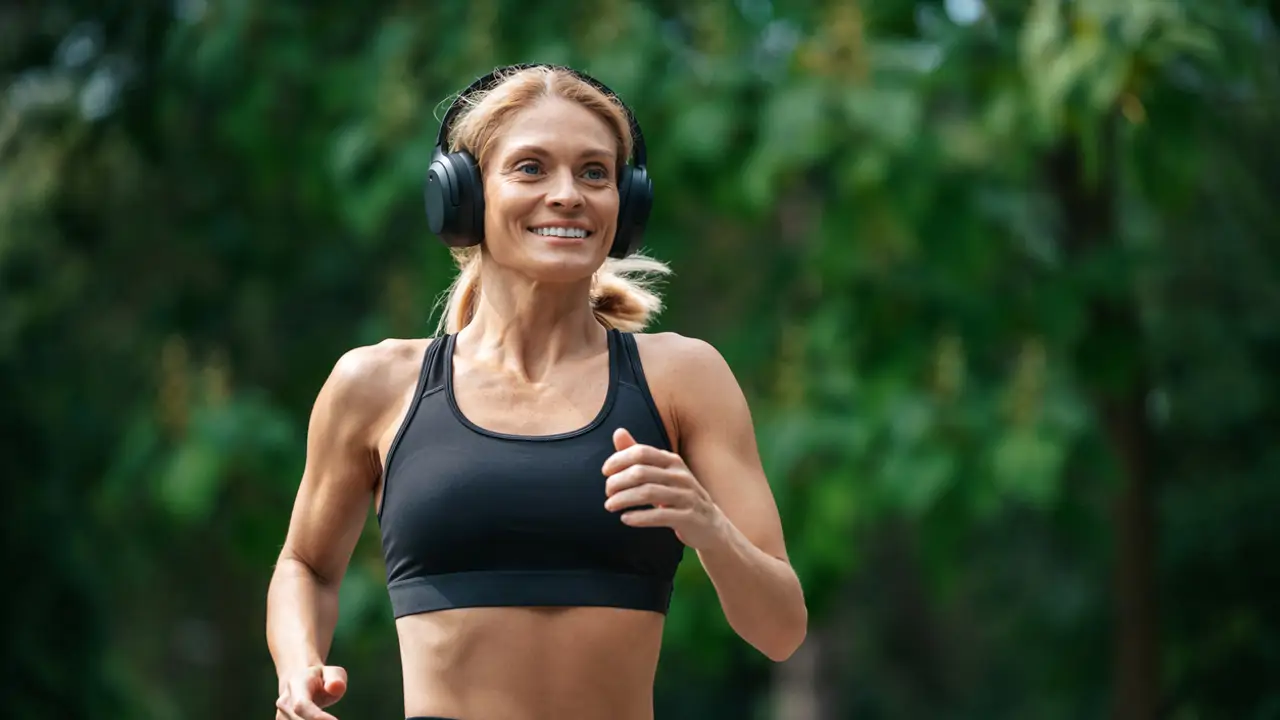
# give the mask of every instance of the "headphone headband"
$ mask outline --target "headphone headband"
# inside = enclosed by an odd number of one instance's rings
[[[641,128],[632,111],[620,97],[600,81],[582,72],[566,66],[538,63],[525,63],[501,67],[476,80],[459,93],[448,109],[441,122],[436,141],[436,147],[440,153],[448,153],[448,134],[454,121],[463,108],[462,100],[475,93],[491,89],[500,83],[510,74],[533,68],[544,68],[566,72],[594,87],[622,109],[627,119],[632,139],[632,149],[630,164],[634,167],[644,168],[647,164],[647,152]]]

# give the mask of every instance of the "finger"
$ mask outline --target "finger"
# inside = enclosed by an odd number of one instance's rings
[[[326,712],[313,702],[305,701],[296,704],[294,712],[299,720],[337,720],[336,717]]]
[[[282,716],[288,720],[304,720],[305,716],[301,713],[305,712],[307,702],[295,699],[285,696],[276,700],[277,714]]]
[[[641,506],[664,507],[679,507],[687,503],[686,491],[671,486],[653,483],[646,483],[617,493],[608,498],[605,503],[605,508],[612,512]]]
[[[338,720],[335,717],[325,712],[315,703],[306,697],[295,696],[278,698],[276,705],[278,709],[284,711],[289,720]]]
[[[627,429],[623,428],[617,428],[613,434],[613,441],[615,450],[620,451],[637,444],[637,442]]]
[[[278,697],[275,704],[277,709],[277,720],[298,720],[298,715],[291,711],[292,702],[287,694]]]
[[[629,526],[636,527],[672,527],[686,517],[689,511],[682,508],[665,508],[659,508],[632,510],[622,513],[620,519]]]
[[[679,457],[649,445],[635,444],[623,450],[618,451],[608,457],[602,467],[602,473],[607,476],[620,472],[634,465],[648,465],[660,468],[674,467]]]
[[[652,468],[641,466],[633,466],[611,476],[606,480],[604,489],[606,498],[610,497],[626,489],[639,486],[648,482],[647,476],[652,472]]]
[[[322,666],[313,666],[308,668],[302,680],[306,696],[311,697],[324,691],[324,679]]]
[[[682,474],[670,470],[644,465],[635,465],[609,477],[605,484],[605,497],[610,497],[630,488],[637,487],[647,484],[654,484],[675,487],[685,487],[681,480]]]

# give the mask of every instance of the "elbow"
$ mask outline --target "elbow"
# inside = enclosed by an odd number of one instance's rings
[[[761,652],[770,660],[776,663],[781,663],[790,659],[795,653],[802,646],[806,636],[803,630],[794,636],[772,644],[768,646],[760,648]]]
[[[310,582],[321,589],[331,589],[336,591],[341,581],[341,577],[333,577],[322,572],[314,563],[310,562],[302,555],[285,547],[279,557],[272,577],[299,577]]]
[[[767,658],[776,663],[781,663],[790,659],[799,649],[803,644],[807,636],[807,626],[808,622],[807,609],[801,605],[798,617],[785,625],[771,642],[762,644],[758,648]]]

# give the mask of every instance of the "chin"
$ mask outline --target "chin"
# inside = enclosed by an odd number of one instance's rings
[[[589,278],[602,266],[606,253],[593,242],[559,240],[551,243],[539,242],[526,246],[524,256],[519,261],[525,274],[540,281],[547,282],[574,282]]]
[[[576,257],[546,257],[544,253],[541,257],[529,257],[524,259],[522,270],[525,275],[539,282],[560,283],[568,283],[577,282],[591,278],[603,262],[594,256],[587,256],[580,254]]]

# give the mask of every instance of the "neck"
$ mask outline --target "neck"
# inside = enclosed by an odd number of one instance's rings
[[[528,381],[536,381],[545,375],[550,367],[562,360],[579,358],[597,352],[607,332],[595,317],[590,305],[591,278],[565,283],[539,282],[485,262],[481,267],[480,292],[474,316],[469,324],[458,333],[458,342],[472,357],[497,366]]]

